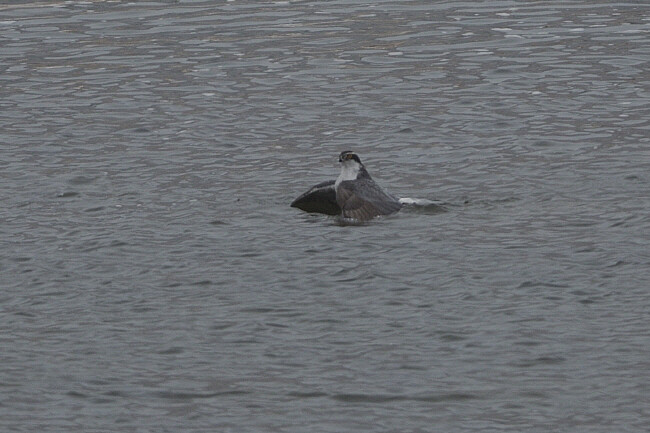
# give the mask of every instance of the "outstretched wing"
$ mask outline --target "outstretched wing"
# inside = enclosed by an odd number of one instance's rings
[[[383,215],[387,215],[398,211],[402,206],[396,198],[386,193],[370,178],[363,178],[352,181],[344,181],[340,183],[336,193],[337,202],[341,209],[343,217],[356,219],[361,221],[368,220],[376,216]]]
[[[341,209],[337,203],[334,187],[335,180],[331,180],[317,184],[294,200],[291,204],[292,207],[295,207],[307,212],[313,212],[331,215],[341,215]]]

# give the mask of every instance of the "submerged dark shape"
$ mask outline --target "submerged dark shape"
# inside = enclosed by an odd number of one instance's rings
[[[382,190],[373,180],[356,154],[350,151],[340,153],[339,160],[342,170],[336,181],[323,182],[315,186],[292,202],[291,206],[310,212],[316,212],[331,215],[338,215],[360,221],[365,221],[381,215],[388,215],[399,211],[402,205],[398,199]]]
[[[334,188],[335,180],[330,180],[318,184],[309,189],[308,191],[302,194],[291,203],[291,207],[294,207],[310,213],[321,213],[329,215],[341,215],[341,209],[337,203],[336,198],[336,193]]]

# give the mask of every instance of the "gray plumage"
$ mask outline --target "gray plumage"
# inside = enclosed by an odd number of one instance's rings
[[[327,181],[316,185],[293,201],[290,205],[308,212],[314,212],[340,216],[361,221],[365,221],[381,215],[386,215],[394,213],[400,210],[402,205],[398,199],[381,189],[373,180],[356,154],[350,151],[340,153],[339,160],[342,168],[341,173],[336,181]]]
[[[339,206],[342,210],[342,216],[346,218],[351,218],[362,221],[368,220],[380,215],[386,215],[394,213],[400,210],[402,206],[398,199],[382,190],[373,180],[362,165],[356,180],[347,180],[341,182],[336,190],[336,200]]]

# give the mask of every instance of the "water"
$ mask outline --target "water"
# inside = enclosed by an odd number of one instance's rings
[[[432,2],[422,0],[361,2],[340,0],[327,2],[14,2],[0,6],[0,199],[0,331],[0,431],[133,432],[266,431],[641,432],[650,424],[650,257],[649,10],[644,1]],[[447,210],[410,207],[393,216],[357,225],[340,225],[335,218],[307,214],[289,207],[291,200],[314,184],[337,177],[337,153],[356,150],[378,183],[397,196],[433,200]]]

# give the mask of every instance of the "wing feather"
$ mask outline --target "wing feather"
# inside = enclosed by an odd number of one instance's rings
[[[351,181],[344,181],[340,183],[336,193],[337,202],[342,210],[342,215],[347,218],[353,218],[362,221],[367,220],[380,215],[387,215],[398,211],[402,206],[396,198],[385,192],[370,178],[364,178]]]
[[[334,180],[331,180],[317,184],[301,195],[292,202],[290,206],[298,208],[307,212],[311,212],[322,213],[330,215],[341,215],[341,209],[337,203],[336,199],[336,195],[334,187]]]

